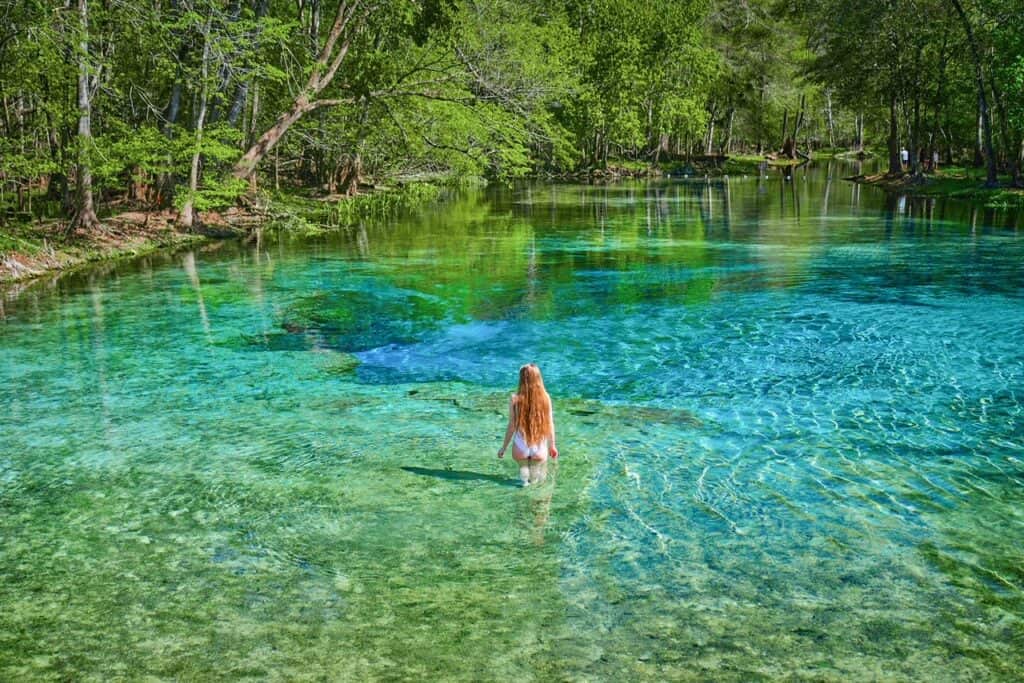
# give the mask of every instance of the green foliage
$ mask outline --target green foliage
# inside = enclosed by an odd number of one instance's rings
[[[341,37],[350,46],[331,85],[314,96],[335,103],[305,112],[257,167],[259,183],[323,193],[349,192],[398,177],[508,180],[536,172],[557,173],[604,164],[609,157],[645,164],[684,152],[777,150],[786,113],[792,130],[800,103],[805,102],[800,144],[812,147],[852,145],[855,121],[863,121],[869,146],[883,143],[888,133],[889,100],[897,99],[899,133],[958,157],[970,156],[976,136],[977,92],[966,37],[947,0],[804,0],[800,2],[701,0],[429,0],[375,3]],[[185,0],[133,3],[123,0],[89,3],[89,32],[84,36],[74,7],[29,0],[4,5],[0,30],[0,99],[0,185],[24,201],[49,189],[51,202],[67,201],[76,182],[76,161],[89,163],[99,204],[128,196],[146,206],[181,206],[190,199],[200,210],[230,205],[245,186],[225,179],[241,155],[292,106],[315,66],[339,4],[253,0]],[[1024,25],[1018,0],[993,0],[966,6],[983,52],[1002,161],[1012,158],[1024,131]],[[92,140],[78,139],[77,83],[80,60],[90,77]],[[198,152],[198,189],[187,191],[192,159]]]

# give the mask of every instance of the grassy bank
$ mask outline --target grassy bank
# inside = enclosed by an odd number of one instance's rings
[[[848,150],[837,148],[817,150],[812,153],[809,160],[801,158],[796,159],[782,158],[772,155],[744,154],[732,154],[722,157],[710,157],[696,158],[688,162],[662,163],[661,167],[664,172],[671,175],[751,175],[759,173],[764,165],[776,168],[794,167],[810,162],[842,157],[851,154]]]
[[[55,220],[9,222],[0,226],[0,285],[32,279],[47,273],[72,270],[95,262],[139,256],[163,249],[175,249],[213,239],[233,239],[246,236],[256,225],[308,234],[352,224],[365,220],[385,219],[438,199],[443,188],[433,182],[413,182],[400,186],[379,188],[369,193],[352,196],[311,197],[285,193],[279,193],[245,209],[234,207],[222,212],[202,213],[202,226],[187,229],[177,223],[177,214],[172,211],[127,211],[103,217],[101,229],[90,231],[69,231],[66,222]]]
[[[950,166],[935,173],[917,177],[908,174],[897,176],[883,174],[850,178],[854,181],[879,187],[885,190],[913,196],[944,197],[982,203],[987,207],[994,208],[1024,207],[1024,189],[1012,187],[1010,176],[1000,176],[998,187],[985,187],[983,172],[978,169]]]

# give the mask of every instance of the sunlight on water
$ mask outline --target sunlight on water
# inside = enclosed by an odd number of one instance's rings
[[[1024,665],[1024,247],[1015,216],[932,202],[890,199],[838,180],[850,170],[832,166],[781,177],[589,187],[535,186],[457,198],[413,218],[303,240],[279,234],[85,273],[9,295],[0,310],[0,396],[6,412],[0,431],[0,679],[258,678],[532,680],[1013,679]],[[555,399],[562,457],[548,484],[520,491],[511,463],[495,459],[517,367],[538,362]]]

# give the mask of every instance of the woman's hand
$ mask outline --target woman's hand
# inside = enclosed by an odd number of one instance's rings
[[[499,459],[503,459],[505,452],[506,449],[503,447],[499,449],[497,456]]]
[[[557,459],[559,454],[558,450],[553,444],[550,448],[550,451],[552,459]]]

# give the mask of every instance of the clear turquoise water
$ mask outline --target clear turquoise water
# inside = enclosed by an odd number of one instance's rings
[[[0,326],[0,674],[3,680],[223,679],[696,680],[1014,680],[1024,665],[1024,247],[1018,215],[891,199],[840,181],[835,167],[782,176],[593,187],[536,186],[457,197],[418,216],[304,239],[280,234],[96,270],[7,294]],[[518,365],[540,363],[554,398],[563,456],[545,486],[517,490],[513,465],[495,458]]]

